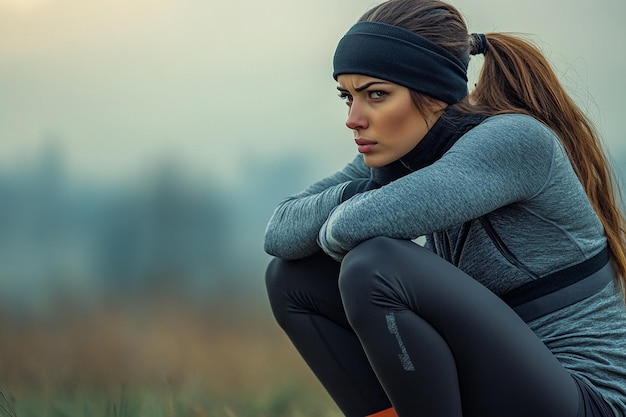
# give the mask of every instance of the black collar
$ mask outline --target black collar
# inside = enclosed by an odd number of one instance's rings
[[[462,113],[454,108],[448,107],[437,121],[415,148],[404,156],[400,158],[401,163],[411,171],[416,171],[430,165],[439,159],[466,133],[474,127],[481,123],[487,116],[476,114],[470,114]]]

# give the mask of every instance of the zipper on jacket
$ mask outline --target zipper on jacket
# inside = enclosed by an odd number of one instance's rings
[[[505,244],[495,230],[493,226],[489,220],[486,216],[481,216],[479,220],[484,229],[487,233],[497,249],[509,262],[527,275],[534,280],[540,277],[533,272],[528,268],[528,267],[518,260]]]

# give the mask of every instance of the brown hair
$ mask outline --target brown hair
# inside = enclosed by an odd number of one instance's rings
[[[617,202],[613,176],[596,130],[590,121],[567,94],[548,62],[539,49],[529,42],[517,36],[501,33],[487,33],[488,44],[477,85],[471,94],[455,106],[466,112],[490,115],[510,113],[520,113],[532,116],[551,128],[563,143],[578,177],[595,211],[603,224],[620,285],[626,297],[626,231],[624,219]],[[476,48],[475,39],[469,35],[464,19],[456,8],[439,0],[390,0],[375,7],[364,14],[359,21],[374,21],[398,26],[412,31],[438,44],[454,54],[467,64],[472,50]],[[429,99],[413,94],[417,107],[421,110]]]

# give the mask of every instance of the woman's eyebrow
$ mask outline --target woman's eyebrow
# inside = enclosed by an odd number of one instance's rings
[[[356,92],[360,92],[372,86],[372,85],[381,84],[389,84],[389,83],[382,81],[374,81],[367,83],[355,88],[355,89]],[[339,86],[336,88],[340,91],[349,91]]]

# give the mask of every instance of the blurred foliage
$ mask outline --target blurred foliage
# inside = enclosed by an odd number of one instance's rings
[[[138,308],[134,303],[115,304],[87,313],[70,310],[58,311],[54,317],[11,317],[4,314],[0,316],[0,334],[9,335],[0,346],[0,416],[21,417],[134,417],[213,416],[236,417],[333,417],[341,415],[265,309],[242,310],[226,305],[197,310],[170,300],[160,300],[149,307]]]

